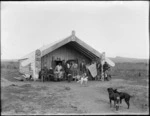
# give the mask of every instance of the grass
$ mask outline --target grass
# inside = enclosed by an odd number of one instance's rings
[[[25,114],[36,114],[36,112],[34,112],[39,110],[40,108],[44,115],[44,111],[51,110],[51,112],[58,111],[55,109],[63,110],[59,112],[82,112],[75,109],[77,108],[72,105],[64,104],[63,105],[63,101],[60,101],[62,96],[63,97],[67,97],[65,91],[69,91],[70,89],[69,87],[63,86],[57,90],[57,88],[54,93],[50,91],[45,87],[39,86],[34,87],[29,84],[24,84],[26,85],[18,86],[9,86],[1,89],[3,93],[8,95],[3,95],[2,106],[3,111],[7,111],[14,110],[17,114],[17,112]],[[146,107],[149,107],[149,104],[147,100],[149,98],[148,93],[146,87],[147,86],[149,82],[148,73],[148,65],[143,63],[117,63],[115,67],[111,68],[112,79],[124,79],[124,81],[122,82],[113,82],[112,85],[120,90],[126,91],[130,94],[135,96],[133,100],[134,105],[135,105],[141,109],[146,110],[145,106]],[[10,62],[2,62],[1,71],[2,71],[1,76],[1,77],[6,79],[12,82],[17,80],[12,77],[17,77],[22,75],[19,72],[19,66],[18,62],[14,63]],[[141,76],[139,76],[139,71],[141,74]],[[43,91],[47,93],[42,94]],[[129,81],[131,83],[128,83],[128,79]],[[140,86],[143,85],[145,86]]]
[[[110,72],[113,77],[114,78],[119,79],[123,79],[133,81],[133,84],[136,84],[143,85],[147,86],[149,82],[149,78],[148,78],[149,76],[148,69],[149,71],[148,64],[144,63],[116,63],[116,66],[110,69],[112,70]]]

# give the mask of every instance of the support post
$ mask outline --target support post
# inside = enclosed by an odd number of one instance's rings
[[[102,53],[101,62],[101,80],[104,81],[104,74],[103,67],[105,60],[105,52]]]
[[[35,53],[35,56],[34,63],[35,61],[34,66],[34,71],[33,69],[34,75],[34,81],[36,81],[37,80],[39,76],[39,72],[41,69],[41,52],[38,48]]]

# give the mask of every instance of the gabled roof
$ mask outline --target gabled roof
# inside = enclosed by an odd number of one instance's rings
[[[53,51],[62,46],[68,44],[66,45],[70,46],[83,54],[87,57],[91,59],[100,58],[101,58],[102,54],[98,52],[98,51],[94,49],[90,46],[81,40],[77,37],[75,35],[75,31],[72,31],[72,35],[71,35],[68,37],[57,41],[53,43],[47,45],[40,48],[38,49],[41,50],[42,54],[42,56],[44,56],[49,53]],[[28,58],[30,61],[32,58],[32,61],[35,56],[35,51],[31,52],[31,53],[27,55],[20,59],[23,59]],[[108,61],[109,64],[113,63],[112,61],[107,58],[105,59],[106,63],[108,59],[109,63]]]
[[[66,44],[72,47],[86,56],[91,59],[93,59],[101,56],[101,55],[98,51],[94,49],[90,46],[88,45],[84,42],[75,36],[75,32],[73,31],[72,30],[72,35],[64,39],[62,39],[53,43],[50,44],[42,47],[38,49],[40,49],[42,53],[42,56],[44,56],[49,53]],[[33,56],[35,53],[35,51],[34,51],[29,54],[23,57],[22,59],[27,58],[33,57]]]
[[[68,45],[80,52],[89,58],[92,59],[99,57],[100,57],[101,54],[97,51],[88,45],[84,42],[79,39],[73,34],[67,38],[57,42],[55,44],[48,46],[45,47],[45,49],[41,49],[42,53],[42,57],[43,56],[53,51],[62,46],[67,44]]]

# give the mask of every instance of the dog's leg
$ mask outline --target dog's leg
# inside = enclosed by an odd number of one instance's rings
[[[125,99],[125,101],[128,107],[127,109],[129,109],[130,106],[129,99]]]
[[[81,79],[81,84],[82,86],[83,82]]]
[[[87,85],[87,81],[85,79],[84,84],[85,82],[85,87]]]
[[[119,105],[120,97],[117,97],[116,104],[116,111],[118,111],[119,107]]]
[[[111,98],[110,100],[110,108],[111,106]]]
[[[116,101],[114,99],[114,107],[116,107]]]
[[[83,81],[82,83],[85,88],[85,82]]]
[[[118,111],[119,107],[119,103],[120,102],[116,103],[116,111]]]
[[[122,99],[120,97],[120,104],[122,104]]]

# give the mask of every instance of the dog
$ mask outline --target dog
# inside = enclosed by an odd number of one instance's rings
[[[75,78],[75,81],[79,81],[81,78],[81,76],[79,75],[77,75],[73,78]]]
[[[111,108],[111,103],[112,99],[114,102],[114,106],[116,109],[117,112],[119,110],[119,106],[120,96],[118,93],[114,93],[114,92],[113,88],[107,88],[108,94],[109,94],[110,106]]]
[[[129,102],[131,97],[134,97],[128,94],[129,93],[122,92],[118,92],[117,89],[112,90],[115,92],[113,93],[118,93],[120,97],[120,105],[122,103],[122,99],[124,99],[128,107],[128,110],[130,106],[130,102]]]
[[[86,72],[77,82],[77,83],[80,82],[82,86],[83,83],[85,83],[86,86],[88,81],[88,76],[86,76]]]

